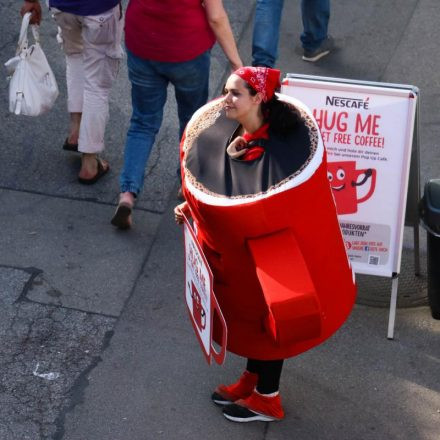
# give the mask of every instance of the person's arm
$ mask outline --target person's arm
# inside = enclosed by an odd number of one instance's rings
[[[237,49],[227,14],[223,6],[222,0],[204,0],[204,4],[208,21],[211,28],[215,35],[218,42],[229,61],[232,72],[243,65]]]
[[[27,12],[31,12],[32,14],[30,22],[30,24],[35,24],[39,25],[41,21],[42,15],[41,4],[40,6],[39,0],[25,0],[21,8],[20,12],[21,16],[24,16]]]

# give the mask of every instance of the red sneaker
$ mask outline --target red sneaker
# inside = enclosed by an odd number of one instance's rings
[[[257,384],[258,379],[258,375],[250,372],[246,370],[241,376],[237,382],[233,384],[229,385],[219,385],[215,390],[211,397],[214,403],[221,405],[229,405],[240,399],[244,399],[250,396]]]
[[[281,400],[279,394],[275,396],[271,397],[259,394],[258,392],[254,391],[250,396],[244,399],[237,400],[234,404],[226,406],[223,411],[224,416],[229,420],[237,422],[263,421],[267,422],[280,420],[284,418],[284,411],[281,405]]]

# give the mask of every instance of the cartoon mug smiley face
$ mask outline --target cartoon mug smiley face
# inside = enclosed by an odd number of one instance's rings
[[[338,214],[349,214],[356,213],[358,209],[358,204],[364,202],[370,198],[374,192],[376,181],[376,170],[372,168],[356,170],[356,161],[342,161],[338,162],[329,162],[327,168],[327,175],[335,200]],[[370,177],[371,183],[368,192],[362,197],[358,199],[357,192],[357,187],[364,185]],[[358,181],[359,177],[363,175],[362,179]]]
[[[196,323],[200,331],[204,330],[206,326],[206,313],[202,305],[201,297],[196,287],[191,280],[191,295],[193,302],[193,316]]]

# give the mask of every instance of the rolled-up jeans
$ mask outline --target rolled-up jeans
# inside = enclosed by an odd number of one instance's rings
[[[257,0],[254,23],[252,47],[252,64],[255,66],[263,66],[272,67],[274,66],[278,56],[279,33],[284,0]],[[328,35],[328,25],[330,14],[330,0],[301,0],[301,10],[303,26],[303,31],[300,37],[304,50],[312,51],[318,48]]]
[[[109,93],[118,73],[120,61],[123,56],[121,42],[124,22],[121,9],[119,5],[101,14],[92,16],[81,16],[50,8],[59,27],[59,38],[66,56],[66,76],[68,100],[67,107],[69,113],[82,113],[79,135],[78,150],[85,153],[100,153],[104,148],[104,136],[109,110]]]
[[[161,126],[163,115],[163,110],[167,97],[167,88],[170,82],[174,87],[179,120],[179,139],[181,138],[187,123],[195,111],[207,102],[208,94],[210,59],[210,51],[206,51],[194,59],[183,62],[162,62],[143,59],[135,55],[127,49],[127,61],[129,77],[131,84],[132,108],[132,114],[126,140],[123,169],[120,178],[120,192],[131,192],[136,195],[140,192],[143,186],[146,165],[157,134]],[[176,159],[179,144],[176,138]]]

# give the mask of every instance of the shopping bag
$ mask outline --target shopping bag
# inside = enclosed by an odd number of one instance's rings
[[[30,47],[28,43],[28,30],[31,13],[26,13],[23,18],[20,33],[16,55],[4,64],[10,76],[9,91],[9,109],[12,113],[31,116],[37,116],[49,110],[53,105],[59,93],[55,77],[49,65],[45,55],[41,47],[39,39],[39,25],[31,25],[34,42]]]

